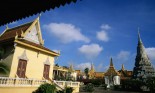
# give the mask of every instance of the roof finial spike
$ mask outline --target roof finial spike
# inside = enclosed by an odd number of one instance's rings
[[[141,41],[140,32],[140,28],[138,26],[138,42],[143,42]]]
[[[124,65],[123,63],[122,65],[122,70],[124,71],[125,70]]]
[[[18,33],[16,32],[15,40],[16,39],[18,39]]]
[[[110,63],[110,67],[113,67],[113,61],[111,56]]]
[[[8,24],[6,24],[6,29],[9,29]]]
[[[23,38],[24,37],[24,33],[22,29],[21,30],[21,37]]]

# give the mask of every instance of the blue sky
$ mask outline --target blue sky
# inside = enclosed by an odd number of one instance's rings
[[[62,6],[53,10],[47,11],[41,15],[40,20],[41,27],[43,38],[45,41],[45,46],[53,50],[61,50],[61,56],[54,62],[60,65],[68,65],[72,63],[76,69],[81,69],[86,67],[90,67],[92,61],[95,66],[96,71],[105,71],[109,65],[110,57],[113,57],[113,61],[114,65],[117,70],[121,69],[121,65],[123,64],[127,70],[132,70],[134,66],[136,53],[137,41],[137,31],[139,26],[141,37],[147,52],[153,65],[155,65],[155,6],[155,0],[83,0],[76,3],[72,3],[68,5]],[[39,15],[35,15],[12,23],[8,25],[10,28],[33,20]],[[0,26],[0,33],[5,30],[5,26]]]

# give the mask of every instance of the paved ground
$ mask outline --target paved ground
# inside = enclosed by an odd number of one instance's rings
[[[95,91],[92,93],[142,93],[140,92],[135,92],[123,91],[118,91],[108,90],[104,90],[103,87],[95,87]],[[80,91],[79,93],[91,93],[89,92],[84,92],[83,88],[81,86]]]

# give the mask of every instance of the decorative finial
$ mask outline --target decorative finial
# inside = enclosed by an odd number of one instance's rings
[[[9,29],[8,24],[6,25],[6,29]]]
[[[18,33],[16,32],[15,40],[16,39],[18,39]]]
[[[42,14],[40,12],[39,16],[40,18]]]
[[[125,70],[124,65],[123,63],[122,65],[122,70],[124,71]]]
[[[138,26],[138,42],[141,43],[142,43],[140,35],[140,28]]]
[[[21,31],[21,37],[24,37],[24,34],[22,28]]]
[[[110,67],[113,67],[113,61],[111,56],[110,63]]]

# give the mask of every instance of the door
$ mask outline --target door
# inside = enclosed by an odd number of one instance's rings
[[[45,63],[44,68],[43,76],[45,79],[49,79],[49,75],[50,65],[46,65]]]
[[[26,60],[22,60],[20,59],[18,63],[17,74],[19,78],[25,78],[25,74],[26,70],[27,62]]]

